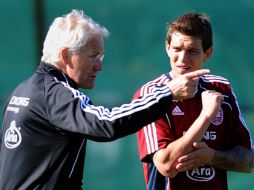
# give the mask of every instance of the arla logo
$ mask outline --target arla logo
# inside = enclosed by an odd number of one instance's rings
[[[214,168],[210,167],[200,167],[198,168],[194,168],[196,169],[186,171],[186,175],[192,180],[197,181],[209,181],[214,178],[215,174],[215,172]]]
[[[16,126],[16,122],[14,121],[12,121],[9,128],[6,130],[4,138],[5,146],[10,149],[12,149],[18,147],[20,144],[22,139],[21,134],[19,130]]]

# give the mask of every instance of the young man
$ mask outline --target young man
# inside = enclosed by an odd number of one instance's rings
[[[227,190],[227,170],[242,172],[249,172],[253,169],[254,163],[254,159],[250,134],[242,117],[236,97],[227,79],[219,76],[211,75],[205,75],[200,77],[197,91],[195,96],[191,99],[174,101],[168,108],[167,114],[158,120],[148,125],[137,133],[140,158],[143,163],[147,189],[152,190],[181,190],[185,189],[202,190]],[[157,84],[163,84],[169,81],[174,80],[185,74],[202,68],[205,61],[209,59],[213,51],[212,44],[212,29],[209,20],[207,16],[195,13],[189,13],[178,18],[173,22],[169,26],[165,45],[167,53],[170,59],[171,71],[143,86],[134,94],[134,99],[139,98],[150,92],[150,86]],[[212,90],[224,95],[224,99],[220,107],[216,111],[215,115],[211,114],[205,124],[199,122],[205,110],[210,112],[213,107],[206,106],[202,103],[204,99],[203,93]],[[196,129],[195,135],[189,138],[187,134]],[[210,105],[217,103],[210,99]],[[203,138],[202,142],[198,142]]]
[[[42,61],[34,74],[27,80],[23,82],[14,90],[9,99],[4,110],[3,123],[0,133],[0,190],[32,189],[45,189],[78,190],[82,189],[82,184],[86,143],[87,139],[98,141],[111,141],[136,132],[143,126],[162,116],[173,99],[186,99],[194,96],[197,85],[196,77],[208,72],[203,70],[187,74],[180,79],[172,81],[165,85],[155,86],[150,93],[143,97],[130,103],[111,109],[100,106],[94,106],[86,95],[79,91],[79,88],[92,89],[95,82],[97,73],[102,70],[102,62],[104,51],[103,38],[108,35],[108,30],[95,22],[81,11],[74,10],[70,13],[55,19],[48,32],[44,44]]]

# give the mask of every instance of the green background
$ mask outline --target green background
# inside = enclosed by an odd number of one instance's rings
[[[4,104],[8,96],[15,86],[32,74],[39,62],[41,51],[41,43],[53,18],[67,13],[72,9],[82,9],[87,14],[110,30],[110,35],[105,41],[106,54],[103,71],[99,76],[94,90],[87,92],[96,105],[117,106],[130,100],[134,92],[140,85],[169,70],[169,63],[164,48],[164,43],[166,32],[166,25],[175,18],[189,11],[196,11],[207,14],[211,17],[214,33],[214,52],[211,59],[204,65],[211,70],[213,74],[221,75],[229,79],[238,97],[240,106],[251,133],[254,137],[254,102],[252,98],[254,93],[253,83],[254,79],[253,51],[254,33],[253,19],[254,15],[254,0],[227,0],[223,1],[219,0],[206,1],[200,0],[76,0],[0,0],[0,63],[1,67],[0,74],[0,107],[2,112]],[[142,166],[139,160],[135,134],[109,143],[102,143],[88,142],[86,165],[84,175],[85,189],[94,190],[127,190],[131,189],[138,190],[145,189]],[[254,190],[254,173],[248,174],[229,172],[229,189],[234,190],[242,189],[249,190]],[[43,15],[42,20],[38,19],[38,10],[42,10]]]

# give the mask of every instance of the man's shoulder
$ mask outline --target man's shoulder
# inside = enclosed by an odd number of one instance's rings
[[[207,74],[202,76],[201,77],[202,80],[203,78],[204,82],[209,83],[217,83],[228,84],[226,85],[230,84],[228,80],[228,79],[225,78],[225,77],[217,75]]]
[[[32,97],[44,96],[46,91],[49,89],[53,89],[52,88],[56,83],[54,76],[53,76],[48,72],[38,72],[38,70],[37,70],[28,78],[22,82],[13,90],[12,95],[13,96],[24,97],[22,96],[32,99]]]
[[[229,81],[229,80],[222,76],[217,75],[213,75],[209,74],[210,75],[205,75],[201,76],[201,85],[207,89],[220,91],[221,92],[228,92],[232,91],[230,82]]]

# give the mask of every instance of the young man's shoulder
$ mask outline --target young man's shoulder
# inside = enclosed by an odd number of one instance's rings
[[[229,81],[229,80],[224,77],[216,75],[212,75],[210,74],[208,75],[204,75],[200,77],[201,79],[201,85],[205,88],[211,90],[215,90],[224,93],[228,93],[232,91],[230,82]]]
[[[229,84],[229,83],[228,79],[222,76],[209,74],[207,74],[200,77],[204,80],[204,81],[209,83],[214,82],[225,84]]]

